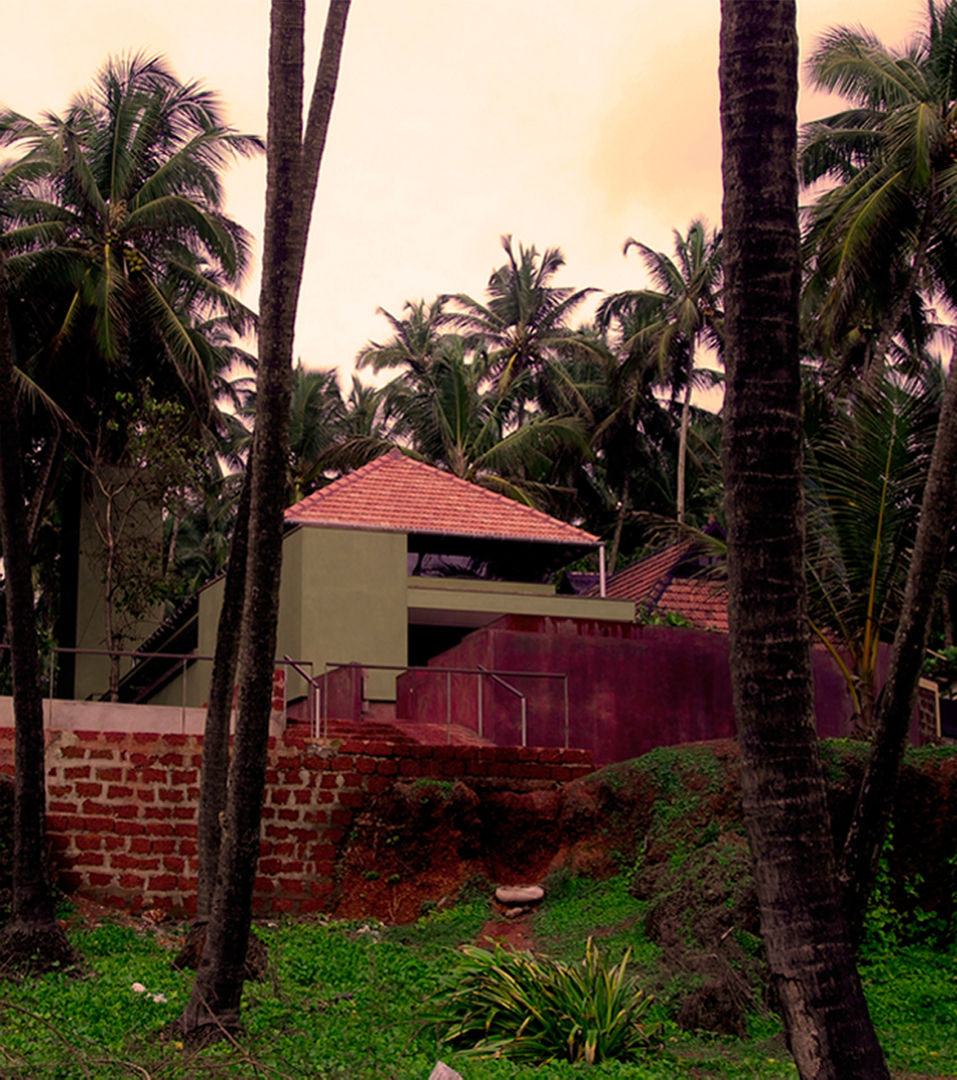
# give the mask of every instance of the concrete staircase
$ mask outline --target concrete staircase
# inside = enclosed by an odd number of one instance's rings
[[[420,723],[412,721],[387,721],[380,719],[364,719],[360,721],[337,718],[327,718],[327,738],[339,740],[360,739],[402,745],[494,745],[488,740],[479,738],[472,729],[453,723],[449,728],[442,724]],[[286,733],[310,737],[312,732],[308,721],[291,717],[287,724]]]

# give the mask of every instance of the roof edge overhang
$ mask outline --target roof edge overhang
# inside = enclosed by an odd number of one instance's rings
[[[348,531],[360,531],[404,534],[409,536],[440,537],[446,536],[461,539],[481,540],[523,544],[542,544],[560,547],[572,547],[586,549],[600,548],[602,541],[598,538],[582,532],[582,536],[591,538],[587,539],[561,538],[551,538],[509,535],[497,533],[484,533],[446,529],[439,532],[432,532],[380,525],[331,521],[319,522],[299,517],[289,516],[285,518],[287,526],[315,528],[336,528]]]

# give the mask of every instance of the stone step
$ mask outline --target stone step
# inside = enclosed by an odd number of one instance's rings
[[[407,733],[398,729],[391,724],[377,721],[357,721],[334,718],[329,718],[324,726],[328,737],[341,739],[352,738],[407,744],[412,744],[417,741]],[[305,720],[290,719],[286,731],[293,734],[311,734],[311,725]]]
[[[403,745],[442,745],[450,742],[454,745],[494,745],[490,740],[481,738],[470,728],[453,723],[450,729],[444,724],[423,723],[412,721],[397,721],[393,723],[371,720],[356,721],[348,719],[329,718],[326,725],[327,737],[339,739],[353,738],[380,741]],[[307,721],[290,719],[286,731],[292,734],[311,734],[311,729]]]

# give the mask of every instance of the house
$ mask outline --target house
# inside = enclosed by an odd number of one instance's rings
[[[721,580],[707,577],[701,546],[684,540],[629,567],[582,595],[563,593],[552,583],[557,571],[587,555],[603,554],[599,540],[585,531],[408,457],[395,449],[287,509],[276,656],[294,658],[322,686],[324,715],[337,718],[397,720],[414,724],[414,737],[444,741],[453,723],[498,744],[585,748],[601,764],[638,755],[656,746],[735,734],[729,675],[726,600]],[[184,654],[188,659],[143,661],[126,680],[129,698],[166,706],[201,706],[206,699],[224,582],[222,577],[202,590],[193,605],[151,637],[149,651]],[[844,679],[830,655],[818,648],[814,654],[816,709],[822,735],[847,735],[853,711]],[[286,669],[285,702],[306,700],[309,686],[295,670]],[[640,625],[635,614],[680,614],[691,626]],[[202,724],[201,709],[190,723]]]
[[[713,556],[706,551],[701,540],[684,539],[638,561],[609,577],[606,584],[606,595],[611,598],[629,600],[634,603],[637,617],[645,621],[675,615],[692,627],[726,634],[728,630],[727,601],[727,587],[723,569]],[[588,595],[596,594],[593,588]]]
[[[599,765],[637,756],[657,746],[736,735],[730,676],[726,577],[721,556],[703,536],[678,541],[611,576],[604,585],[607,598],[629,602],[635,617],[618,623],[509,614],[472,634],[430,663],[431,673],[411,672],[399,677],[398,716],[419,723],[439,723],[449,697],[456,700],[459,720],[501,744],[517,741],[515,695],[522,695],[523,724],[530,745],[579,747],[589,750]],[[854,704],[843,672],[828,649],[818,643],[812,649],[816,722],[821,736],[847,737],[854,731]],[[910,737],[916,745],[944,734],[936,687],[922,679]],[[487,686],[479,697],[461,671],[479,668],[523,672],[509,680],[509,687]],[[563,685],[543,678],[544,672],[564,672]],[[443,691],[442,671],[450,689]],[[597,585],[585,592],[595,596]]]
[[[392,450],[287,509],[276,655],[302,661],[316,678],[344,664],[362,664],[365,675],[364,695],[369,703],[394,701],[396,673],[411,665],[422,665],[461,641],[467,634],[508,614],[617,621],[633,619],[633,606],[628,600],[561,595],[549,579],[560,568],[587,555],[603,556],[603,546],[595,536],[534,509]],[[148,651],[212,655],[224,581],[221,577],[202,590],[192,612],[153,635]],[[184,673],[174,664],[154,662],[151,676],[144,681],[145,664],[125,679],[128,696],[142,695],[146,685],[151,703],[199,705],[207,699],[210,661],[195,659]],[[288,676],[287,697],[292,700],[306,693],[305,682],[293,672]],[[175,651],[164,644],[176,639]]]

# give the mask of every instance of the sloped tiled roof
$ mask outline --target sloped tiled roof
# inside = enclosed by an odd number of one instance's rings
[[[394,449],[300,501],[285,511],[286,523],[420,534],[434,534],[488,539],[513,540],[583,547],[598,545],[597,537],[526,506],[406,456]]]
[[[728,633],[727,602],[727,588],[724,582],[701,577],[678,577],[673,574],[684,560],[696,553],[694,542],[681,541],[639,561],[611,576],[607,581],[606,592],[608,597],[634,600],[637,609],[643,605],[659,613],[673,613],[683,616],[693,627]]]
[[[665,589],[655,607],[661,613],[673,612],[686,618],[693,627],[725,633],[729,633],[727,606],[728,600],[726,583],[700,579],[674,579]]]
[[[609,577],[606,588],[608,598],[632,599],[638,602],[645,600],[664,576],[670,574],[673,570],[692,550],[691,541],[682,541],[647,557],[643,558]]]

